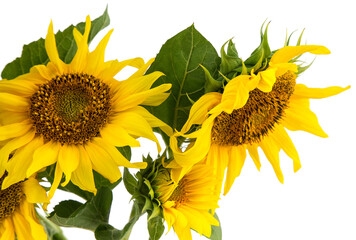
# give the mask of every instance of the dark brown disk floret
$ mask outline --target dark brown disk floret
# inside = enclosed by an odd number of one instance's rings
[[[81,144],[95,137],[99,136],[101,128],[106,124],[111,108],[111,104],[110,87],[92,75],[75,73],[76,74],[65,74],[58,76],[47,83],[39,86],[38,90],[31,98],[30,116],[36,129],[36,133],[42,136],[45,141],[55,141],[64,144]]]
[[[15,212],[22,202],[24,198],[24,194],[22,188],[22,182],[21,182],[14,184],[7,188],[1,191],[1,187],[4,179],[7,175],[7,173],[5,173],[0,179],[0,223],[6,218],[10,216]]]
[[[290,71],[279,77],[278,77],[273,87],[272,91],[267,93],[263,92],[257,88],[250,92],[248,100],[244,107],[235,110],[230,114],[223,112],[215,118],[214,124],[212,130],[212,142],[221,145],[231,145],[235,146],[250,143],[254,143],[258,142],[271,131],[273,131],[274,126],[279,123],[284,116],[285,109],[288,107],[289,100],[294,91],[294,89],[296,82],[296,75]]]

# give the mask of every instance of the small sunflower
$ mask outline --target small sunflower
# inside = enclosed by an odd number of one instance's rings
[[[86,19],[85,31],[83,35],[75,28],[73,33],[78,49],[71,63],[66,65],[59,57],[51,21],[45,41],[45,46],[50,62],[46,65],[38,65],[31,68],[30,73],[22,75],[11,81],[4,80],[0,82],[0,141],[3,145],[0,150],[0,175],[6,170],[8,175],[3,182],[3,189],[26,178],[46,167],[56,163],[54,182],[48,196],[52,197],[64,174],[65,178],[64,186],[70,181],[84,190],[96,193],[92,170],[96,171],[112,182],[116,181],[122,177],[118,166],[137,168],[146,168],[146,163],[131,163],[115,148],[125,146],[136,147],[140,145],[136,139],[141,136],[155,141],[159,149],[158,141],[152,131],[152,127],[161,127],[168,135],[172,132],[168,126],[152,115],[140,105],[157,106],[168,97],[171,84],[164,84],[151,89],[152,84],[163,74],[159,72],[143,75],[154,59],[145,64],[141,57],[120,62],[116,60],[104,62],[105,49],[111,34],[112,30],[103,38],[94,51],[89,52],[88,45],[88,38],[91,26],[89,15]],[[126,66],[131,66],[138,69],[134,74],[124,81],[118,81],[114,79],[115,75]],[[8,161],[9,154],[15,151],[13,157]]]
[[[3,240],[46,240],[47,236],[42,226],[38,221],[34,207],[34,204],[39,203],[48,203],[48,199],[45,191],[34,177],[31,177],[23,181],[14,184],[3,190],[0,190],[0,239]],[[0,186],[1,186],[7,174],[6,171],[0,179]]]
[[[175,159],[172,164],[177,164],[184,169],[176,169],[173,175],[176,180],[180,179],[189,166],[196,163],[192,159],[199,161],[207,155],[206,163],[215,167],[220,180],[224,178],[226,168],[226,180],[224,188],[224,194],[228,193],[235,179],[240,173],[244,163],[247,149],[257,168],[261,166],[257,149],[261,148],[272,166],[280,182],[283,183],[283,177],[279,161],[279,152],[281,148],[293,160],[295,173],[301,166],[299,156],[285,128],[295,131],[300,130],[308,132],[321,137],[328,137],[319,125],[316,115],[309,109],[309,99],[316,99],[328,97],[338,94],[349,88],[333,87],[323,88],[309,88],[302,84],[296,84],[298,65],[289,61],[306,52],[317,54],[329,54],[329,50],[322,46],[310,45],[302,46],[289,46],[282,48],[273,54],[267,68],[254,74],[253,69],[249,75],[240,75],[228,81],[223,93],[211,92],[204,95],[192,106],[188,120],[180,132],[171,138],[171,144]],[[194,146],[183,152],[176,143],[179,135],[189,138],[195,138]],[[193,125],[201,125],[200,129],[190,134],[186,134]]]
[[[212,214],[218,206],[217,203],[219,199],[219,193],[216,189],[216,185],[220,184],[213,173],[214,169],[207,165],[199,163],[191,168],[182,178],[178,183],[173,181],[171,174],[171,169],[161,168],[158,173],[151,186],[154,188],[163,209],[163,216],[168,225],[169,230],[173,226],[174,230],[180,239],[188,240],[192,238],[191,229],[209,238],[211,234],[211,225],[218,226],[219,222],[214,218]]]

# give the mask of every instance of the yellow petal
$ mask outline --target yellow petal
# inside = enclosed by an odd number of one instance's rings
[[[34,240],[34,238],[32,237],[30,224],[28,222],[21,214],[16,211],[15,211],[12,216],[13,221],[15,230],[16,232],[16,236],[17,240]]]
[[[92,163],[93,169],[106,178],[112,183],[113,183],[120,179],[121,178],[121,174],[119,169],[112,158],[111,157],[106,151],[97,145],[90,142],[89,142],[84,146]]]
[[[15,123],[3,126],[0,126],[0,141],[6,140],[12,138],[21,136],[25,134],[30,130],[32,126],[28,120],[26,120],[24,121],[19,123]]]
[[[26,200],[31,203],[45,203],[45,202],[49,203],[45,189],[42,187],[40,185],[37,179],[31,177],[23,183],[23,190],[26,196]]]
[[[63,173],[62,169],[60,168],[59,164],[56,164],[55,171],[54,179],[52,183],[51,187],[48,193],[48,198],[49,200],[52,199],[52,198],[60,183],[62,179]],[[43,207],[46,208],[46,205]]]
[[[137,168],[142,169],[146,168],[147,164],[146,162],[142,162],[132,163],[127,159],[120,153],[117,148],[109,144],[102,139],[100,138],[94,138],[93,141],[93,143],[99,146],[107,152],[115,162],[117,165],[118,166],[123,166],[129,168]]]
[[[89,53],[88,60],[87,72],[92,75],[97,76],[101,71],[104,67],[105,54],[105,50],[113,30],[110,30],[105,36],[99,43],[96,48],[93,52]]]
[[[93,175],[92,164],[86,151],[83,146],[78,146],[78,148],[80,155],[80,161],[77,168],[72,174],[71,180],[72,182],[83,190],[91,192],[93,192],[95,195],[97,191],[96,189]]]
[[[32,159],[31,164],[27,170],[27,174],[26,172],[27,177],[31,176],[32,175],[40,170],[57,162],[58,158],[58,154],[60,150],[61,146],[60,143],[50,141],[36,149],[34,152],[33,157],[33,161]]]
[[[192,125],[197,124],[201,125],[208,116],[208,112],[214,107],[221,102],[221,100],[222,94],[216,92],[212,92],[210,93],[205,94],[201,97],[200,97],[198,101],[194,103],[190,110],[189,116],[188,119],[184,125],[181,130],[182,133],[185,133],[189,131]]]
[[[226,113],[231,114],[231,113],[234,109],[238,109],[244,106],[246,103],[249,97],[249,90],[247,84],[250,78],[250,76],[246,75],[238,75],[240,76],[236,77],[229,81],[229,82],[226,86],[222,95],[221,102],[221,107]],[[216,109],[214,108],[209,112],[211,113],[215,113]]]
[[[297,84],[295,87],[295,89],[293,95],[298,96],[296,97],[308,98],[319,99],[328,97],[336,95],[340,93],[349,89],[350,89],[350,86],[344,88],[336,86],[324,88],[309,88],[306,86],[302,84]]]
[[[39,75],[46,80],[50,80],[63,73],[58,70],[56,66],[53,62],[50,62],[46,65],[48,66],[42,65],[36,65],[32,67],[30,71],[34,74]],[[62,68],[64,72],[64,70],[66,67],[64,64]]]
[[[23,97],[7,93],[2,93],[1,91],[0,96],[0,110],[3,111],[25,112],[28,110],[29,106],[29,100]]]
[[[169,136],[173,135],[173,131],[172,128],[165,123],[159,119],[157,118],[144,108],[140,106],[133,108],[133,111],[143,117],[149,124],[152,128],[157,127],[159,127],[163,132]]]
[[[23,202],[25,203],[21,205],[22,209],[23,215],[30,225],[31,229],[31,233],[33,237],[34,235],[35,240],[47,240],[47,236],[42,225],[39,222],[37,218],[37,215],[34,208],[34,205],[30,203],[26,202]]]
[[[260,171],[261,165],[258,152],[258,145],[256,144],[247,144],[246,147],[255,165],[258,170],[259,171]]]
[[[141,137],[143,137],[149,139],[157,143],[158,152],[161,152],[160,145],[158,141],[158,140],[154,134],[152,128],[146,120],[140,115],[133,111],[130,112],[123,112],[116,115],[114,121],[113,119],[113,124],[116,124],[124,129],[131,135],[136,138]]]
[[[151,101],[150,97],[151,98],[155,98],[158,94],[162,94],[170,89],[172,85],[170,84],[162,84],[157,87],[141,92],[134,94],[133,95],[120,98],[120,96],[115,102],[115,110],[119,111],[123,111],[141,104],[144,105],[149,103],[145,102],[146,101]],[[165,93],[164,96],[166,96]]]
[[[121,147],[126,146],[135,147],[139,147],[140,145],[139,141],[138,141],[133,137],[128,134],[127,130],[124,129],[124,128],[117,124],[106,124],[105,127],[100,130],[101,137],[107,142],[112,145],[115,146]]]
[[[286,116],[284,120],[283,125],[288,129],[294,131],[298,130],[302,130],[313,134],[322,137],[328,137],[326,133],[322,129],[319,124],[316,116],[309,108],[309,99],[300,98],[296,98],[292,96],[290,100],[289,107],[285,110]]]
[[[234,181],[240,174],[246,158],[246,151],[245,147],[241,146],[237,146],[231,147],[227,170],[226,177],[226,179],[224,189],[224,195],[226,195],[229,191]]]
[[[79,162],[79,151],[77,146],[63,144],[65,145],[61,146],[59,151],[58,158],[58,162],[61,169],[65,175],[65,182],[61,185],[63,186],[67,185],[69,183],[71,176],[72,172],[76,170],[78,166]]]
[[[264,71],[259,72],[258,75],[260,75],[260,80],[257,86],[258,89],[264,92],[268,92],[272,91],[272,88],[276,80],[276,70],[275,68],[271,68]]]
[[[4,92],[12,94],[17,95],[24,97],[29,97],[33,95],[37,88],[35,84],[33,82],[25,80],[23,80],[15,79],[10,81],[6,80],[1,80],[0,83],[0,92]]]
[[[141,58],[132,58],[134,59],[130,59],[119,62],[118,60],[114,60],[106,62],[103,64],[103,68],[102,72],[98,75],[98,78],[105,80],[109,80],[111,79],[125,67],[127,66],[131,66],[137,68],[141,67],[144,63],[144,60]]]
[[[9,158],[9,155],[15,150],[27,144],[33,139],[35,135],[35,131],[30,131],[21,137],[15,138],[6,143],[0,150],[0,176],[2,176],[3,172],[5,169],[4,167],[7,162]]]
[[[144,75],[149,66],[153,63],[155,59],[153,58],[151,59],[150,59],[147,63],[143,65],[133,74],[128,78],[128,80],[136,78]]]
[[[293,159],[294,171],[295,172],[299,170],[301,166],[301,165],[298,153],[293,143],[288,134],[282,125],[278,125],[274,127],[274,131],[270,134],[270,136],[283,150],[289,157]]]
[[[5,218],[2,222],[2,224],[4,228],[4,232],[0,232],[3,235],[0,235],[0,240],[14,240],[15,238],[15,231],[13,223],[12,218]]]
[[[280,149],[275,143],[274,141],[267,136],[264,137],[264,138],[259,144],[272,166],[279,181],[282,183],[284,182],[284,178],[280,167],[279,157],[279,153]]]
[[[34,150],[39,147],[43,145],[43,139],[39,137],[35,137],[33,140],[26,145],[16,150],[13,156],[8,162],[6,169],[8,173],[8,175],[4,180],[2,186],[3,190],[4,189],[16,183],[25,179],[26,177],[26,172],[28,168],[31,163],[31,160]]]
[[[45,46],[47,54],[51,62],[55,64],[58,69],[59,73],[63,73],[63,65],[65,65],[63,61],[59,58],[59,56],[56,44],[55,36],[53,30],[53,23],[52,20],[49,26],[47,35],[45,41]]]
[[[330,54],[330,52],[326,47],[318,45],[303,45],[299,46],[287,46],[280,49],[276,52],[273,55],[271,59],[270,63],[274,64],[275,63],[284,63],[288,62],[295,57],[307,52],[314,54]]]

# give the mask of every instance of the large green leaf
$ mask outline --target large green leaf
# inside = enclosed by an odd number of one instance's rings
[[[200,65],[204,66],[215,78],[218,74],[218,67],[220,64],[220,59],[215,49],[208,40],[207,40],[195,29],[194,24],[183,31],[179,33],[170,39],[163,45],[158,54],[155,61],[148,70],[147,73],[155,71],[162,71],[165,75],[155,82],[155,86],[165,83],[172,83],[171,93],[168,99],[159,106],[148,108],[156,117],[162,120],[175,129],[180,130],[186,121],[192,104],[191,100],[196,101],[204,94],[205,76],[204,72]]]
[[[109,215],[112,202],[112,193],[110,189],[105,187],[98,190],[97,194],[90,200],[83,204],[79,202],[72,200],[63,201],[56,205],[53,212],[49,215],[49,220],[60,226],[67,227],[75,227],[87,229],[94,231],[99,225],[108,223]]]
[[[1,77],[5,79],[13,79],[22,74],[28,73],[31,67],[37,65],[43,64],[47,64],[49,60],[45,48],[45,40],[42,38],[27,45],[24,45],[21,57],[17,58],[12,62],[6,65],[1,74]],[[77,50],[77,47],[73,35],[73,29],[76,28],[82,33],[84,33],[85,23],[81,22],[75,26],[71,25],[63,31],[59,31],[55,34],[56,38],[56,42],[58,50],[59,56],[65,63],[70,63],[72,60]],[[88,41],[90,43],[97,34],[100,31],[104,28],[109,25],[110,21],[108,13],[106,9],[102,16],[92,21],[91,29]]]

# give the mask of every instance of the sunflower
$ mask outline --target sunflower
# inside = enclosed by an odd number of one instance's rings
[[[23,240],[46,240],[47,236],[42,226],[38,221],[34,207],[34,204],[39,203],[48,203],[48,199],[45,191],[34,177],[31,177],[23,181],[14,184],[3,190],[0,190],[0,240],[16,240],[14,239]],[[0,179],[0,185],[2,184],[7,174],[6,171]]]
[[[168,231],[173,227],[180,240],[181,239],[187,240],[192,239],[191,229],[209,238],[211,234],[211,225],[218,226],[219,222],[214,218],[212,214],[218,206],[217,203],[220,195],[215,186],[220,184],[213,173],[214,169],[204,164],[198,163],[191,168],[183,177],[179,182],[175,182],[171,177],[171,169],[161,168],[158,173],[152,184],[153,188],[154,188],[163,209],[163,216],[168,225]]]
[[[112,30],[102,39],[94,51],[89,52],[88,45],[88,38],[91,26],[89,15],[86,19],[85,31],[83,35],[75,28],[73,33],[78,49],[70,64],[65,64],[59,57],[56,45],[52,22],[50,23],[45,41],[45,46],[50,62],[46,65],[38,65],[31,68],[30,73],[22,75],[11,81],[6,80],[0,81],[0,141],[2,145],[0,152],[0,175],[6,170],[8,175],[3,182],[3,189],[26,178],[52,164],[56,164],[54,180],[49,193],[50,199],[60,183],[63,175],[65,176],[64,186],[71,180],[74,184],[87,191],[96,192],[92,170],[96,171],[113,183],[122,177],[118,166],[137,168],[146,168],[146,162],[131,163],[115,148],[125,146],[136,147],[140,145],[136,138],[144,137],[155,141],[160,151],[157,139],[152,131],[152,127],[161,127],[164,132],[171,135],[171,129],[140,105],[156,106],[163,102],[169,95],[170,84],[166,84],[150,89],[153,83],[163,74],[157,71],[144,76],[146,70],[154,59],[145,64],[141,57],[120,62],[116,60],[104,62],[104,52]],[[131,66],[139,69],[127,79],[123,81],[114,80],[115,75],[126,66]],[[13,157],[8,161],[9,154],[15,151]]]
[[[301,166],[299,156],[285,128],[295,131],[300,130],[322,137],[328,137],[319,125],[316,115],[309,109],[309,99],[316,99],[328,97],[338,94],[349,88],[333,87],[323,88],[309,88],[302,84],[296,84],[298,66],[290,61],[294,58],[306,52],[317,54],[329,54],[329,50],[323,46],[311,45],[303,46],[288,46],[280,49],[272,55],[267,68],[255,74],[252,69],[251,74],[238,76],[228,81],[223,93],[211,92],[204,95],[192,106],[188,120],[180,132],[171,137],[171,145],[175,159],[172,165],[177,165],[184,168],[174,171],[173,178],[178,181],[191,165],[207,156],[205,163],[215,167],[220,180],[224,178],[226,168],[226,177],[224,189],[224,195],[228,193],[235,179],[240,173],[246,157],[246,148],[259,171],[261,165],[259,160],[258,147],[262,149],[273,168],[279,181],[283,184],[283,177],[279,161],[279,152],[281,148],[293,161],[295,173]],[[183,136],[188,138],[195,139],[194,146],[185,151],[181,150],[177,143],[177,136]],[[198,130],[190,134],[186,134],[192,126],[200,125]]]

